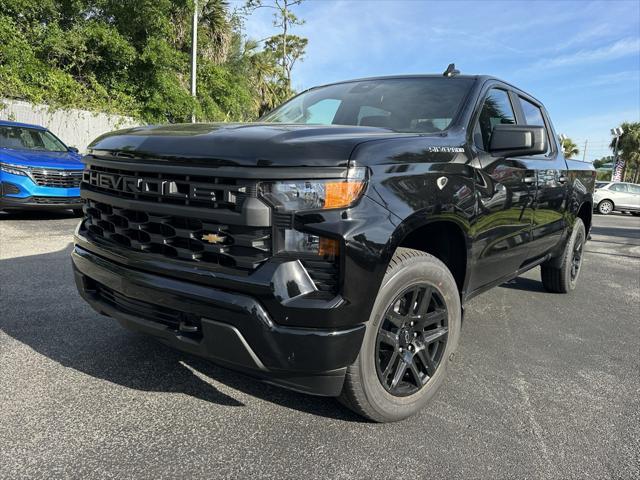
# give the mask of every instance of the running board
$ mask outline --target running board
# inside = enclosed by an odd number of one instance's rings
[[[537,266],[545,262],[551,258],[551,254],[546,254],[546,255],[527,264],[522,267],[516,271],[515,275],[512,278],[516,277]]]
[[[552,258],[552,254],[546,254],[546,255],[535,260],[521,267],[516,271],[500,278],[488,284],[484,285],[469,293],[464,295],[463,304],[472,298],[498,285],[500,285],[510,280],[519,276],[529,270],[547,261]]]

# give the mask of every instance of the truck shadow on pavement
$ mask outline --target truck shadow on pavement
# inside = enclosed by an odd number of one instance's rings
[[[309,396],[268,385],[258,380],[215,365],[208,361],[169,348],[149,337],[127,331],[113,319],[96,314],[77,294],[73,280],[70,257],[71,244],[66,249],[44,254],[0,260],[0,301],[2,308],[0,319],[0,331],[63,366],[93,377],[136,390],[151,392],[183,393],[205,401],[228,407],[242,407],[245,394],[289,408],[321,416],[359,422],[363,420],[339,404],[335,399]],[[11,340],[2,343],[5,355],[11,356]],[[222,392],[231,388],[240,392]]]
[[[532,292],[546,292],[540,280],[536,280],[524,277],[517,277],[500,285],[502,288],[506,288],[516,290],[520,290]]]

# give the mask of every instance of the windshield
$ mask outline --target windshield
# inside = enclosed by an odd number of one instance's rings
[[[48,131],[16,126],[0,126],[0,148],[43,151],[56,152],[63,152],[67,151],[67,147]]]
[[[425,133],[441,132],[449,127],[475,79],[466,78],[424,77],[417,78],[385,79],[344,83],[313,89],[301,94],[260,119],[265,122],[295,124],[343,125],[378,127],[390,129],[398,132]]]

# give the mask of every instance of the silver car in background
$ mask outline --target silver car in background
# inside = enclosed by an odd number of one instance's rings
[[[640,185],[626,182],[603,182],[597,181],[594,196],[594,207],[597,212],[601,214],[606,215],[614,211],[630,212],[634,215],[640,215]]]

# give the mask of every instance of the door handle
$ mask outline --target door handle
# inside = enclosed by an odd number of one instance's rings
[[[534,176],[526,176],[523,178],[523,182],[527,184],[532,184],[536,182],[536,177]]]

